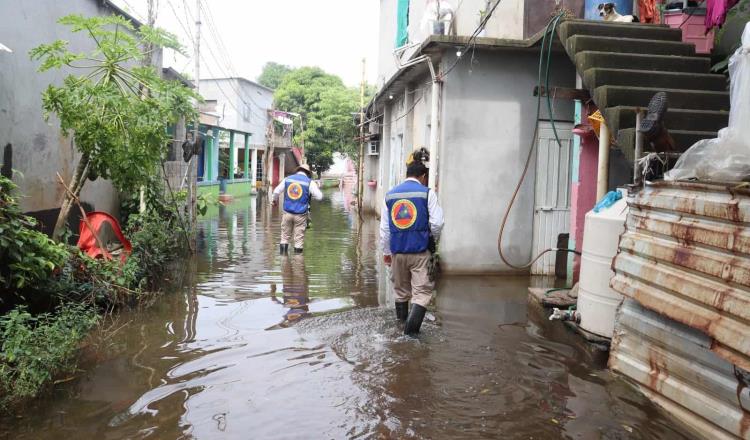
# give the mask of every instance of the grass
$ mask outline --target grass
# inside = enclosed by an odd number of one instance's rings
[[[98,322],[98,314],[90,307],[79,304],[69,304],[60,307],[53,313],[33,315],[23,306],[17,307],[0,318],[0,337],[3,341],[0,350],[0,411],[6,412],[16,405],[30,398],[37,396],[54,383],[54,379],[75,372],[78,348],[88,332]]]

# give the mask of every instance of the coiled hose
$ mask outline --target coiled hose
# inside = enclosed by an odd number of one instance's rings
[[[502,240],[509,215],[516,200],[519,191],[527,174],[536,144],[541,113],[542,85],[542,74],[544,69],[544,91],[547,99],[547,107],[555,139],[559,147],[562,147],[555,124],[549,88],[549,71],[552,49],[552,45],[558,23],[566,14],[562,12],[555,16],[548,22],[543,35],[538,70],[538,95],[534,131],[532,136],[528,154],[523,171],[504,214],[498,237],[498,250],[501,260],[509,267],[520,270],[527,269],[548,252],[557,251],[571,252],[577,254],[581,254],[574,249],[554,248],[548,248],[535,257],[529,263],[518,265],[510,262],[504,254],[502,246]]]

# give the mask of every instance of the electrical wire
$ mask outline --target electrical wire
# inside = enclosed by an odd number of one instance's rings
[[[206,14],[208,27],[214,37],[219,55],[222,55],[227,70],[235,77],[239,77],[237,70],[234,64],[224,41],[218,29],[214,16],[207,3],[208,2],[201,2],[201,7]],[[258,107],[262,107],[250,96],[245,94],[245,97]]]
[[[549,67],[551,48],[557,25],[564,15],[564,13],[560,13],[549,21],[542,38],[542,49],[540,55],[538,70],[538,81],[539,89],[536,112],[535,125],[528,154],[523,171],[517,184],[503,217],[497,241],[498,250],[501,260],[508,266],[514,269],[521,270],[529,268],[544,255],[550,252],[562,251],[581,255],[575,249],[549,248],[543,251],[529,262],[522,265],[518,265],[510,262],[503,252],[502,241],[505,229],[509,215],[516,200],[520,189],[528,172],[532,157],[537,144],[537,138],[541,113],[542,85],[542,72],[545,71],[545,84],[549,85]],[[551,97],[546,93],[548,101],[548,109],[551,112]],[[543,70],[545,51],[546,46],[547,58],[546,68]],[[550,113],[550,117],[554,131],[554,117]],[[555,137],[559,145],[559,138],[555,131]],[[548,47],[546,44],[548,36],[550,41]]]
[[[483,30],[502,0],[497,0],[493,7],[489,11],[482,21],[477,27],[470,37],[466,44],[460,49],[460,54],[449,68],[444,72],[440,74],[441,79],[446,77],[456,66],[460,61],[467,50],[470,46],[472,47],[476,44],[476,39],[480,32]]]

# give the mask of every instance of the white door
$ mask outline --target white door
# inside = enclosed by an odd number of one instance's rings
[[[570,208],[572,129],[572,124],[556,122],[555,125],[561,146],[557,142],[550,122],[540,122],[537,143],[537,151],[534,214],[533,245],[533,256],[539,255],[544,250],[557,247],[558,234],[570,232]],[[556,252],[548,252],[532,266],[531,273],[535,275],[554,275]]]

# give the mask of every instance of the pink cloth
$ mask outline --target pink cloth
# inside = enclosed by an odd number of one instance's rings
[[[735,6],[739,0],[706,0],[706,13],[705,20],[706,34],[715,27],[719,28],[724,24],[728,10]]]

